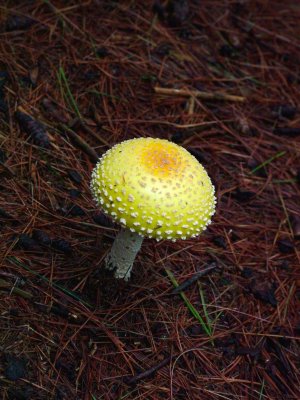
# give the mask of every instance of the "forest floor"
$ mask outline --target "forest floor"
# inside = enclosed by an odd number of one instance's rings
[[[300,259],[300,68],[300,5],[295,1],[220,1],[57,1],[43,0],[18,2],[5,0],[0,5],[0,399],[110,400],[133,399],[235,400],[299,399],[300,329],[299,306]],[[110,147],[123,140],[142,136],[169,139],[188,149],[205,166],[216,187],[217,211],[208,230],[197,239],[173,242],[145,240],[139,253],[130,282],[118,281],[103,269],[103,261],[119,228],[111,223],[94,204],[89,187],[91,172],[98,158]],[[197,278],[197,273],[211,266],[211,272]],[[173,291],[176,284],[183,284],[181,291]],[[165,88],[171,89],[166,95],[160,92]]]

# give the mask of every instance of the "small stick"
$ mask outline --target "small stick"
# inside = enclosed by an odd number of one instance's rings
[[[72,124],[71,128],[75,127],[77,123],[83,130],[84,130],[106,146],[111,147],[111,144],[109,143],[103,138],[91,129],[83,120],[77,118],[76,117],[72,123]]]
[[[11,174],[11,176],[15,176],[15,174],[13,170],[8,166],[5,164],[5,162],[0,161],[0,166],[2,166],[5,170]]]
[[[192,115],[194,113],[195,103],[195,97],[190,97],[190,99],[188,101],[188,115]]]
[[[165,366],[171,361],[173,357],[170,356],[168,357],[156,365],[141,373],[137,374],[130,378],[129,377],[125,378],[125,383],[129,385],[132,385],[137,383],[137,382],[150,376],[157,371]]]
[[[13,286],[8,282],[2,279],[0,279],[0,291],[5,290],[5,289],[11,292],[10,293],[10,294],[14,294],[24,298],[27,299],[32,299],[33,295],[17,287]]]
[[[89,156],[92,161],[96,163],[98,161],[99,157],[94,149],[91,148],[87,142],[71,129],[67,126],[64,124],[60,124],[60,128],[61,128],[66,132],[68,136],[70,136],[72,140],[76,143],[79,148]]]
[[[233,95],[228,94],[219,92],[209,92],[194,90],[180,89],[166,88],[158,87],[154,87],[154,89],[155,93],[159,94],[168,95],[176,95],[190,97],[195,97],[208,100],[223,100],[240,102],[244,102],[246,99],[245,97]]]
[[[217,264],[214,262],[208,267],[207,268],[195,273],[192,277],[188,279],[184,282],[172,290],[172,294],[178,294],[200,278],[201,277],[209,273],[216,268],[217,268]]]

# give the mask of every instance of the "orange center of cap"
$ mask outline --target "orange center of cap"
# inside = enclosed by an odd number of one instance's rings
[[[182,166],[182,159],[181,155],[177,150],[170,146],[166,146],[166,143],[152,142],[142,150],[141,155],[141,164],[147,171],[156,176],[164,176],[164,177],[177,174]]]

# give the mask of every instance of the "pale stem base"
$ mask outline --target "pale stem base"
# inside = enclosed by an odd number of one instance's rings
[[[141,247],[143,241],[143,237],[134,232],[132,232],[128,229],[125,228],[120,231],[115,239],[111,250],[105,260],[106,268],[110,270],[114,270],[114,274],[117,279],[123,279],[126,281],[130,279],[131,272],[133,264],[137,254]]]

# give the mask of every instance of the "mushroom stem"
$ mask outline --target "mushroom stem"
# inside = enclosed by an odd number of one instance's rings
[[[124,228],[118,234],[114,242],[110,252],[106,258],[106,268],[110,270],[114,270],[114,276],[119,279],[123,279],[126,281],[130,279],[131,272],[133,264],[137,254],[141,247],[143,240],[142,236],[134,232],[132,232],[128,229]]]

